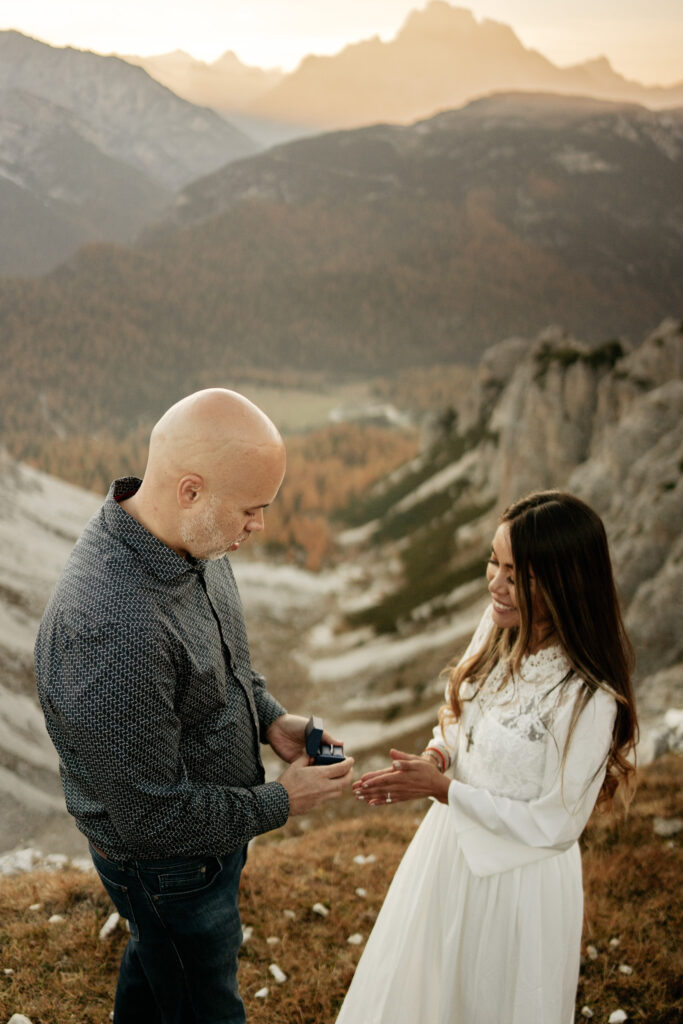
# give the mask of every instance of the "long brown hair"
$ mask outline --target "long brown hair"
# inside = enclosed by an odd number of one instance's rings
[[[511,673],[519,669],[524,653],[529,649],[532,629],[532,600],[530,573],[534,575],[536,589],[546,604],[557,637],[573,670],[570,674],[583,682],[573,710],[563,763],[578,719],[597,689],[606,689],[617,700],[617,712],[606,767],[606,776],[597,802],[608,805],[620,782],[627,782],[635,768],[628,758],[633,753],[637,736],[637,720],[631,678],[634,661],[632,647],[624,629],[603,522],[594,510],[575,496],[562,491],[543,491],[530,494],[505,509],[500,522],[509,524],[517,605],[520,616],[520,627],[509,629],[493,627],[480,650],[451,670],[449,680],[449,703],[440,714],[441,721],[458,720],[462,713],[461,683],[467,679],[479,688],[497,662],[505,660]]]

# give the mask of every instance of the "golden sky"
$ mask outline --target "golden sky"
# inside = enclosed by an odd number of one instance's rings
[[[329,54],[339,51],[345,44],[376,35],[386,40],[394,36],[410,10],[426,7],[426,0],[115,0],[1,0],[0,29],[14,28],[54,45],[70,45],[103,53],[153,54],[181,48],[199,59],[211,61],[231,49],[246,63],[291,70],[307,53]],[[669,84],[683,80],[683,0],[463,0],[459,5],[472,11],[478,19],[489,18],[509,24],[525,45],[538,50],[561,67],[605,54],[619,73],[647,84]]]

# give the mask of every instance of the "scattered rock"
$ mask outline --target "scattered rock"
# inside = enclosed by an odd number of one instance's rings
[[[269,990],[267,986],[258,990],[255,994],[255,998],[264,999],[268,996]]]
[[[374,854],[366,856],[359,854],[353,858],[354,863],[361,865],[369,863],[373,863],[377,860]]]
[[[653,830],[656,835],[667,838],[678,834],[683,828],[683,819],[677,817],[669,818],[655,817],[653,821]]]
[[[10,852],[5,854],[0,857],[0,874],[2,874],[10,876],[33,870],[40,862],[42,855],[40,851],[32,848],[27,848]]]
[[[584,1006],[581,1010],[581,1016],[588,1018],[594,1018],[594,1013],[588,1006]]]
[[[287,979],[286,975],[281,969],[278,965],[273,963],[269,965],[269,971],[272,976],[277,983],[280,984],[284,983]]]
[[[24,848],[5,853],[0,856],[0,876],[12,876],[37,870],[59,870],[70,867],[80,870],[94,870],[92,863],[89,858],[78,857],[71,859],[64,854],[54,853],[45,855],[39,849],[31,848]]]
[[[3,971],[4,975],[8,976],[12,976],[15,973],[13,969],[9,968],[5,968]]]
[[[621,1024],[628,1019],[627,1015],[622,1009],[618,1009],[611,1014],[608,1020],[608,1024]]]
[[[266,941],[268,945],[276,945],[280,943],[280,939],[278,937],[274,936],[270,936],[266,938]]]
[[[353,945],[360,945],[363,941],[363,936],[359,933],[354,933],[347,938],[347,943]]]
[[[586,948],[586,953],[590,960],[596,960],[599,954],[597,948],[593,945],[588,945]]]
[[[27,908],[31,911],[37,911],[43,908],[41,903],[35,903],[31,905]]]
[[[312,911],[322,917],[326,917],[329,913],[329,909],[319,902],[313,905]]]
[[[254,928],[251,926],[245,926],[243,929],[242,945],[246,944],[252,937]]]
[[[71,868],[85,872],[93,872],[95,869],[91,859],[84,857],[79,857],[71,859]]]
[[[620,939],[617,937],[613,937],[609,942],[609,946],[612,948],[617,948],[620,944]]]
[[[48,923],[53,924],[57,924],[64,923],[66,919],[62,915],[54,914],[48,919]]]
[[[69,863],[69,857],[63,854],[49,854],[44,858],[43,863],[44,865],[53,869],[63,869],[67,867]]]
[[[366,897],[367,893],[366,889],[361,887],[355,889],[355,891],[356,895],[362,898]]]
[[[620,964],[618,969],[621,974],[628,975],[633,975],[633,968],[626,964]]]
[[[290,920],[296,920],[296,913],[288,908],[283,911],[283,916]]]
[[[32,1024],[31,1020],[23,1014],[13,1014],[11,1018],[9,1019],[8,1024]]]
[[[99,940],[104,941],[111,936],[118,926],[120,921],[120,916],[117,912],[113,912],[108,918],[107,920],[100,930],[99,935]]]

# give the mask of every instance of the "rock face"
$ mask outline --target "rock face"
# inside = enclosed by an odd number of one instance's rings
[[[374,543],[389,535],[401,545],[407,568],[412,545],[429,551],[417,531],[399,529],[408,507],[419,522],[443,494],[441,524],[445,516],[452,525],[432,564],[422,566],[423,575],[443,574],[444,587],[470,564],[476,550],[484,557],[499,514],[512,501],[533,490],[558,487],[575,493],[594,507],[605,521],[627,628],[637,653],[636,682],[643,725],[659,727],[666,709],[683,703],[683,632],[680,627],[683,598],[683,322],[667,319],[633,351],[616,339],[592,348],[552,327],[533,340],[510,339],[488,350],[481,364],[477,383],[468,401],[458,411],[459,438],[437,436],[411,469],[421,482],[392,503],[371,530]],[[424,609],[404,600],[390,599],[403,610],[397,624],[402,631],[424,628]],[[449,606],[449,594],[432,594],[432,607]],[[450,550],[451,575],[442,571]],[[428,528],[434,535],[440,526],[434,520]]]

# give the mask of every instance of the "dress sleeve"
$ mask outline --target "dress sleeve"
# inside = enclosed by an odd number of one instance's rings
[[[573,733],[564,767],[561,758],[567,741],[574,703],[571,699],[560,709],[551,733],[546,738],[547,749],[542,791],[538,797],[529,801],[507,798],[456,780],[451,780],[448,796],[449,806],[455,815],[458,827],[464,829],[476,823],[495,835],[517,841],[530,847],[566,850],[578,839],[588,820],[602,785],[617,710],[615,698],[604,690],[597,690],[580,715]]]
[[[457,751],[454,732],[459,728],[459,723],[454,723],[448,727],[450,743],[445,736],[440,724],[436,725],[433,730],[433,737],[427,746],[438,750],[442,753],[446,761],[446,771],[454,762]],[[471,656],[482,647],[491,628],[492,622],[491,604],[489,603],[484,611],[472,637],[465,651],[458,662],[460,664]],[[448,700],[448,683],[445,692],[445,699]]]

